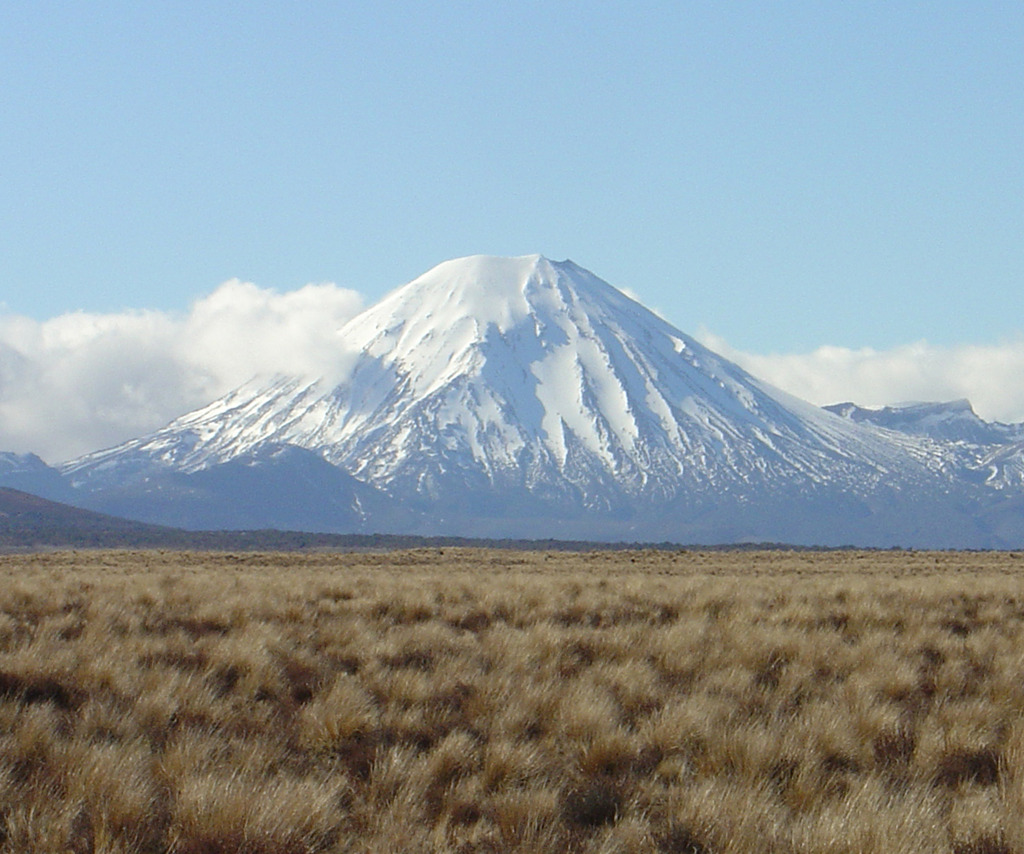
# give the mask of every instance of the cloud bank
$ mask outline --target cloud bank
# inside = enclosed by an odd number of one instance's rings
[[[994,345],[969,345],[947,348],[936,347],[922,341],[885,350],[855,349],[827,346],[802,354],[755,354],[738,350],[711,332],[703,330],[696,337],[705,345],[738,364],[752,374],[788,392],[818,405],[849,401],[865,406],[876,406],[911,401],[945,401],[968,398],[979,415],[987,420],[1010,422],[1024,421],[1024,338]]]
[[[313,284],[284,294],[232,279],[179,314],[143,310],[109,314],[70,313],[42,322],[0,312],[0,451],[35,452],[52,464],[150,432],[258,375],[276,373],[341,376],[351,357],[340,348],[336,330],[363,307],[359,294],[332,284]],[[823,347],[807,354],[763,355],[741,351],[710,331],[700,331],[698,340],[770,383],[818,405],[848,400],[871,406],[910,400],[970,399],[981,416],[989,420],[1024,421],[1024,339],[994,345],[940,348],[921,342],[882,351]]]
[[[232,279],[179,315],[154,311],[130,311],[114,314],[71,313],[41,322],[18,316],[0,315],[0,451],[35,452],[51,463],[103,448],[161,427],[178,416],[207,403],[256,375],[281,372],[319,375],[342,369],[336,330],[363,307],[360,295],[332,284],[314,284],[283,294]]]

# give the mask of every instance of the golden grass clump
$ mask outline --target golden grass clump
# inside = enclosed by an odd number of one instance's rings
[[[1024,854],[1024,561],[1016,554],[736,552],[530,553],[464,549],[375,554],[243,555],[162,552],[14,555],[0,558],[0,852],[181,854],[359,852],[675,852],[679,854]]]

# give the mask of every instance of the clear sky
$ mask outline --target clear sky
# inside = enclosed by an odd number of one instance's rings
[[[79,309],[101,315],[142,308],[184,314],[232,277],[284,294],[316,281],[356,290],[369,302],[447,258],[476,253],[545,255],[573,260],[641,298],[685,331],[713,334],[743,353],[786,355],[830,347],[889,351],[924,341],[938,349],[1021,344],[1024,318],[1024,3],[1010,2],[541,2],[352,3],[5,0],[0,10],[0,313],[41,322]]]

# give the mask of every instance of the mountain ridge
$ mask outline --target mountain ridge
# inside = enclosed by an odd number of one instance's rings
[[[960,399],[943,402],[910,402],[872,408],[859,406],[851,402],[828,405],[822,408],[858,423],[868,423],[902,432],[950,441],[962,441],[975,444],[1003,444],[1024,439],[1024,424],[1009,424],[985,421],[976,414],[969,400]]]

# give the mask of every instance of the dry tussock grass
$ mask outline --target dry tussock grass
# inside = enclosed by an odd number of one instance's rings
[[[245,556],[171,553],[74,553],[0,558],[0,852],[300,853],[305,852],[615,852],[868,854],[1024,854],[1024,562],[1017,555],[865,553],[648,553],[579,555],[448,550],[372,555]]]

